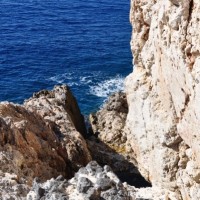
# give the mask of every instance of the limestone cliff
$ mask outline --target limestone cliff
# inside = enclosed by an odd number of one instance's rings
[[[200,136],[199,132],[200,122],[200,109],[199,105],[200,93],[200,19],[200,1],[196,0],[131,0],[131,7],[130,18],[133,28],[131,46],[134,59],[134,71],[126,78],[126,91],[129,110],[126,123],[127,135],[127,142],[126,147],[132,157],[137,160],[137,164],[140,171],[147,180],[151,181],[154,187],[157,186],[166,190],[165,199],[182,199],[186,200],[191,199],[195,200],[200,199]]]

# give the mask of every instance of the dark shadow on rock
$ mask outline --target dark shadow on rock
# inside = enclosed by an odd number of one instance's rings
[[[147,182],[138,171],[138,174],[130,172],[131,171],[124,171],[122,172],[115,172],[119,179],[123,182],[127,182],[128,184],[137,188],[150,187],[152,186],[151,183]]]
[[[137,188],[147,187],[151,187],[151,183],[150,183],[144,179],[144,178],[140,173],[134,164],[130,162],[122,155],[121,155],[112,149],[106,144],[98,139],[98,138],[94,136],[90,136],[87,140],[89,150],[90,150],[92,157],[92,159],[97,161],[101,166],[108,165],[111,167],[114,172],[122,182],[127,182],[128,184]]]
[[[89,149],[91,153],[93,160],[95,160],[101,165],[109,165],[122,182],[126,182],[130,185],[134,186],[138,188],[143,187],[149,187],[152,185],[144,179],[141,175],[136,167],[138,163],[132,159],[130,163],[128,156],[126,152],[126,146],[125,144],[127,139],[126,134],[124,131],[124,128],[128,112],[128,105],[126,95],[124,92],[118,92],[111,95],[105,103],[100,110],[95,113],[91,113],[87,119],[86,117],[86,126],[88,130],[87,140]]]

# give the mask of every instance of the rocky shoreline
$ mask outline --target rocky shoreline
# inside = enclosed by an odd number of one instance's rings
[[[2,184],[7,184],[7,177],[8,179],[8,185],[10,181],[26,185],[27,187],[31,186],[34,178],[38,177],[41,181],[45,181],[51,178],[61,175],[66,178],[71,178],[76,171],[81,167],[86,165],[92,159],[83,136],[86,132],[83,117],[80,112],[75,99],[67,86],[56,86],[53,91],[42,91],[33,95],[33,97],[25,101],[23,105],[18,105],[6,102],[0,104],[0,128],[1,168],[1,173],[5,180]],[[6,191],[0,191],[2,197],[3,199],[5,195],[10,193]]]
[[[120,92],[112,95],[102,109],[95,114],[90,115],[91,128],[87,133],[83,117],[80,112],[77,103],[70,90],[66,85],[55,86],[52,91],[44,90],[34,94],[30,99],[25,100],[23,105],[19,105],[7,102],[0,103],[0,117],[1,127],[0,131],[1,153],[1,169],[0,195],[2,200],[15,199],[26,199],[30,200],[49,199],[117,199],[121,200],[136,199],[131,194],[138,190],[133,186],[131,186],[124,182],[129,179],[136,187],[151,186],[143,178],[138,171],[134,164],[129,161],[125,149],[126,138],[123,129],[128,111],[125,93]],[[116,174],[122,179],[119,179]]]
[[[199,38],[200,22],[200,2],[195,0],[131,0],[130,20],[133,28],[131,47],[134,58],[134,72],[126,78],[125,87],[125,93],[121,92],[112,95],[100,111],[89,116],[90,126],[88,132],[76,101],[68,87],[64,85],[54,87],[52,91],[43,90],[35,94],[22,105],[5,102],[0,103],[0,199],[5,200],[21,199],[36,200],[54,200],[58,199],[81,200],[93,199],[99,200],[200,200],[200,136],[199,131],[200,121],[199,102],[200,86],[199,82],[200,52]]]

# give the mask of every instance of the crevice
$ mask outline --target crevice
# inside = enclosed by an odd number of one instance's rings
[[[181,121],[187,108],[190,101],[190,95],[186,94],[184,95],[186,95],[185,98],[185,103],[184,107],[181,111],[180,113],[181,115],[180,119]]]
[[[186,28],[186,35],[187,37],[188,27],[192,18],[192,13],[194,5],[194,1],[192,0],[191,0],[189,4],[189,12],[187,21],[188,21]]]
[[[116,174],[121,181],[123,182],[127,182],[128,184],[137,188],[139,188],[152,187],[151,183],[150,183],[144,179],[144,178],[138,171],[138,175],[137,173],[133,173],[129,171],[124,171],[122,172],[116,172]]]
[[[189,12],[188,25],[190,22],[192,17],[192,13],[194,5],[194,0],[191,0],[189,6]]]
[[[189,12],[188,16],[186,30],[185,35],[186,47],[188,43],[189,44],[190,44],[188,40],[187,41],[188,32],[188,28],[192,19],[192,14],[194,5],[194,1],[192,0],[191,0],[189,4],[189,8],[188,12]],[[192,61],[193,56],[190,50],[191,50],[190,48],[186,48],[185,51],[185,52],[186,59],[187,57],[189,61],[188,65],[190,70],[192,70],[194,64],[193,59]]]
[[[128,184],[137,188],[151,187],[153,185],[147,181],[143,177],[138,170],[135,165],[126,158],[118,153],[112,149],[106,144],[97,138],[93,136],[91,136],[87,141],[89,149],[91,153],[92,157],[92,159],[97,161],[101,166],[108,165],[112,168],[113,172],[117,175],[121,182],[127,182]]]

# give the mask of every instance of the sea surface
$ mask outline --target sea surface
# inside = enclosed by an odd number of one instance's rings
[[[123,90],[124,84],[124,79],[132,70],[132,58],[129,45],[131,34],[131,27],[129,23],[129,18],[130,0],[47,0],[43,1],[39,0],[0,0],[0,101],[11,101],[17,103],[23,103],[24,99],[29,98],[33,93],[42,89],[52,89],[55,84],[68,84],[76,97],[82,112],[86,114],[94,111],[102,105],[108,95],[116,91]]]

